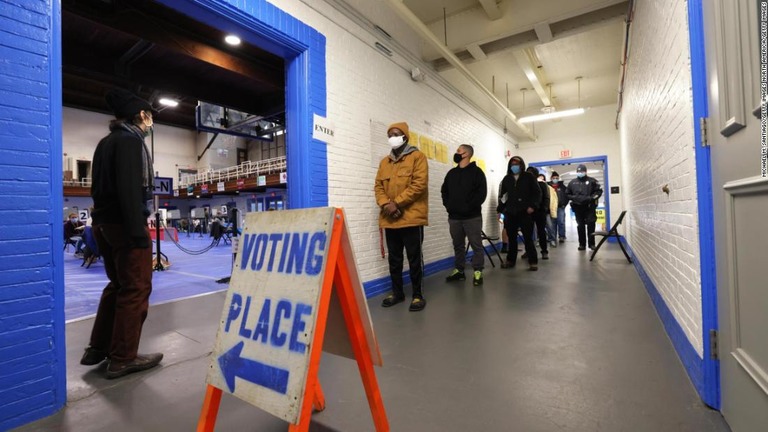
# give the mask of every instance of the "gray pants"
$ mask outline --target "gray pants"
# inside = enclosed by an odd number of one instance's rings
[[[461,220],[449,219],[449,226],[450,232],[453,242],[455,257],[455,268],[461,271],[464,271],[466,259],[466,247],[465,238],[468,238],[474,254],[472,260],[472,266],[474,270],[482,270],[484,266],[484,254],[482,242],[482,216],[473,219]]]

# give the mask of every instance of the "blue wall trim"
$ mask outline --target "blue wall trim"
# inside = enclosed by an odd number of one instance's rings
[[[364,282],[363,285],[367,299],[382,294],[387,293],[391,290],[390,275]],[[454,257],[450,256],[442,259],[425,264],[424,271],[424,277],[426,277],[452,268],[454,264]],[[484,248],[495,260],[496,265],[499,266],[498,260],[490,245]],[[405,285],[410,284],[410,277],[408,271],[403,271],[403,280]],[[467,255],[467,260],[473,256],[473,253],[471,250]],[[495,245],[498,251],[501,247],[501,242]],[[486,267],[490,265],[486,256]],[[428,295],[428,291],[425,289],[425,295]],[[501,257],[505,257],[503,253]]]
[[[611,223],[610,200],[610,192],[608,163],[608,159],[607,155],[598,155],[589,157],[566,159],[551,161],[536,162],[528,164],[530,166],[539,167],[544,166],[570,164],[576,164],[590,162],[602,161],[604,168],[604,183],[602,186],[605,198],[606,220],[606,230],[610,229],[612,222]]]
[[[650,297],[666,331],[691,381],[699,395],[703,398],[704,390],[704,378],[703,365],[704,361],[700,358],[680,325],[667,305],[653,282],[642,266],[641,262],[635,254],[628,242],[624,242],[628,252],[632,258],[634,266]]]
[[[289,208],[326,207],[328,203],[327,145],[312,138],[313,115],[326,116],[327,103],[326,84],[325,36],[264,0],[254,0],[247,2],[235,0],[190,0],[183,2],[176,0],[158,0],[163,4],[195,19],[226,31],[236,33],[245,41],[249,42],[285,59],[286,63],[286,113],[288,145],[286,146],[288,183],[287,198]]]
[[[719,361],[711,358],[709,331],[718,329],[716,258],[715,251],[713,198],[710,148],[701,146],[701,131],[698,125],[699,119],[708,117],[708,104],[704,28],[701,0],[688,0],[689,36],[690,40],[694,125],[698,215],[699,231],[700,266],[702,298],[702,331],[704,356],[703,367],[703,388],[699,393],[706,404],[716,409],[720,409],[720,384]]]

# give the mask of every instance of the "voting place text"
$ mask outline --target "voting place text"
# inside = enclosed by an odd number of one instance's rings
[[[291,423],[297,423],[306,384],[309,358],[317,320],[318,302],[325,272],[334,213],[332,207],[304,210],[250,213],[246,217],[244,230],[239,242],[237,256],[223,310],[207,382]]]

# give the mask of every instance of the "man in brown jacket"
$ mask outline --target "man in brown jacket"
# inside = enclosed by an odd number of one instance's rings
[[[413,293],[413,297],[409,310],[414,311],[421,311],[426,305],[422,290],[423,262],[422,249],[424,226],[428,224],[428,164],[425,155],[409,143],[409,129],[406,122],[392,124],[387,131],[389,144],[392,148],[391,153],[381,161],[377,174],[374,187],[376,202],[380,209],[379,226],[385,229],[392,286],[392,293],[383,300],[382,307],[390,307],[405,300],[402,274],[404,258],[403,249],[405,248],[409,263],[409,269]]]

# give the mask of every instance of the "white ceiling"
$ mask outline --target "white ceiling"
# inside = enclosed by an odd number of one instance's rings
[[[538,86],[546,95],[551,82],[552,103],[559,110],[581,107],[591,107],[616,103],[623,40],[624,24],[627,2],[619,0],[501,0],[496,2],[502,18],[491,20],[479,0],[404,0],[405,4],[426,24],[439,40],[444,40],[444,28],[448,27],[448,46],[477,78],[503,102],[507,100],[507,85],[509,89],[509,108],[518,116],[539,113],[544,106],[540,97],[534,90],[534,82],[527,77],[519,60],[521,50],[527,49],[535,58],[527,67],[538,72]],[[433,63],[442,76],[482,107],[493,105],[477,91],[472,91],[466,78],[441,59],[437,50],[425,43],[423,49],[423,58]],[[477,60],[468,54],[467,47],[477,43],[487,55],[485,59]],[[576,77],[581,76],[580,102]],[[443,23],[443,7],[448,17]],[[523,88],[527,89],[523,108]],[[553,36],[548,41],[548,31]]]

